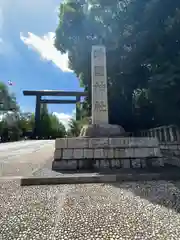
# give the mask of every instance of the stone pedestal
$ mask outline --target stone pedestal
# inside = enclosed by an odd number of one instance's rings
[[[99,137],[97,138],[104,137],[116,137],[125,136],[125,131],[122,126],[107,124],[88,124],[90,125],[86,125],[81,129],[80,136],[81,137],[87,137],[94,138]]]
[[[129,138],[124,137],[120,138],[70,138],[56,139],[55,146],[54,160],[52,166],[52,170],[69,170],[94,169],[98,171],[109,168],[111,169],[124,168],[137,168],[156,167],[164,165],[159,146],[158,140],[155,138]]]
[[[104,46],[93,46],[91,54],[91,66],[92,88],[92,124],[85,126],[82,130],[79,138],[72,138],[56,139],[55,147],[54,160],[52,166],[53,170],[77,170],[93,168],[98,170],[106,168],[140,168],[158,166],[163,166],[163,161],[161,158],[161,154],[158,141],[156,138],[137,138],[119,137],[121,136],[125,136],[125,132],[123,128],[119,126],[109,124],[108,107],[107,84],[106,54],[106,50]]]

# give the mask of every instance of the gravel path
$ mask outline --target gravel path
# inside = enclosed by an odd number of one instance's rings
[[[179,212],[180,206],[180,182],[175,183],[166,181],[133,183],[125,183],[113,185],[98,184],[80,185],[69,185],[30,187],[20,187],[18,181],[0,181],[0,240],[7,240],[13,239],[22,240],[28,240],[33,239],[37,240],[66,239],[70,240],[77,239],[81,240],[96,239],[105,239],[132,240],[136,239],[143,240],[149,239],[153,240],[176,240],[180,239],[180,216]]]

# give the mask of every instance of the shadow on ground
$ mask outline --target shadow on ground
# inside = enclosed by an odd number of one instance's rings
[[[154,204],[157,204],[176,211],[176,212],[180,213],[180,172],[180,168],[167,165],[164,167],[151,170],[145,169],[123,169],[111,170],[101,171],[91,170],[69,171],[53,171],[48,163],[42,168],[34,174],[35,176],[40,177],[38,176],[51,177],[49,176],[56,177],[61,176],[65,174],[72,174],[70,175],[76,174],[80,175],[89,174],[113,174],[130,173],[134,174],[147,173],[151,174],[152,173],[164,173],[168,175],[173,173],[179,175],[179,179],[176,181],[159,180],[145,181],[132,181],[118,182],[110,183],[110,185],[119,188],[124,189],[131,192],[136,196],[145,199]]]
[[[176,211],[178,213],[180,213],[180,168],[172,166],[173,165],[167,165],[164,167],[160,168],[156,168],[152,170],[144,169],[120,169],[115,171],[110,170],[106,171],[80,171],[80,173],[79,174],[87,172],[91,173],[104,174],[113,174],[130,173],[134,174],[149,173],[149,174],[154,173],[161,173],[170,174],[174,173],[179,175],[179,180],[175,181],[160,180],[144,181],[130,181],[109,183],[114,187],[124,189],[133,193],[134,195],[147,200],[153,204],[157,204]]]
[[[124,189],[133,193],[134,195],[147,200],[153,204],[157,204],[176,211],[178,213],[180,213],[180,181],[170,181],[160,180],[158,181],[152,181],[134,182],[114,183],[110,184],[114,187]]]

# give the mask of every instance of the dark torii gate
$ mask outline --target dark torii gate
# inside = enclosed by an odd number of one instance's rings
[[[88,95],[88,93],[86,92],[67,91],[49,90],[24,90],[23,92],[24,96],[36,96],[35,118],[35,124],[34,131],[33,133],[34,137],[39,136],[40,130],[40,113],[41,105],[42,103],[51,104],[76,104],[76,119],[80,118],[79,117],[78,108],[77,109],[77,104],[80,103],[81,97],[84,97]],[[74,100],[65,100],[47,99],[42,99],[42,96],[52,96],[71,97],[76,97],[76,99]]]

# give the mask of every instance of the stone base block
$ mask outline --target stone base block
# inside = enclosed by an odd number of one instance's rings
[[[125,136],[125,131],[123,127],[118,125],[104,124],[90,124],[83,126],[80,133],[80,137],[91,137],[89,138],[98,137],[114,137],[119,136],[117,137],[124,136]]]
[[[56,139],[55,144],[55,149],[84,149],[111,148],[158,148],[159,150],[159,143],[157,139],[158,138],[151,138],[143,137],[139,138],[131,137],[124,137],[110,138],[106,137],[100,138],[82,138],[78,137],[76,138],[60,138]]]
[[[123,137],[119,138],[72,138],[56,139],[54,156],[53,169],[65,170],[89,169],[93,168],[97,169],[112,168],[139,168],[152,167],[163,166],[164,164],[159,146],[158,140],[155,138],[130,138]]]

